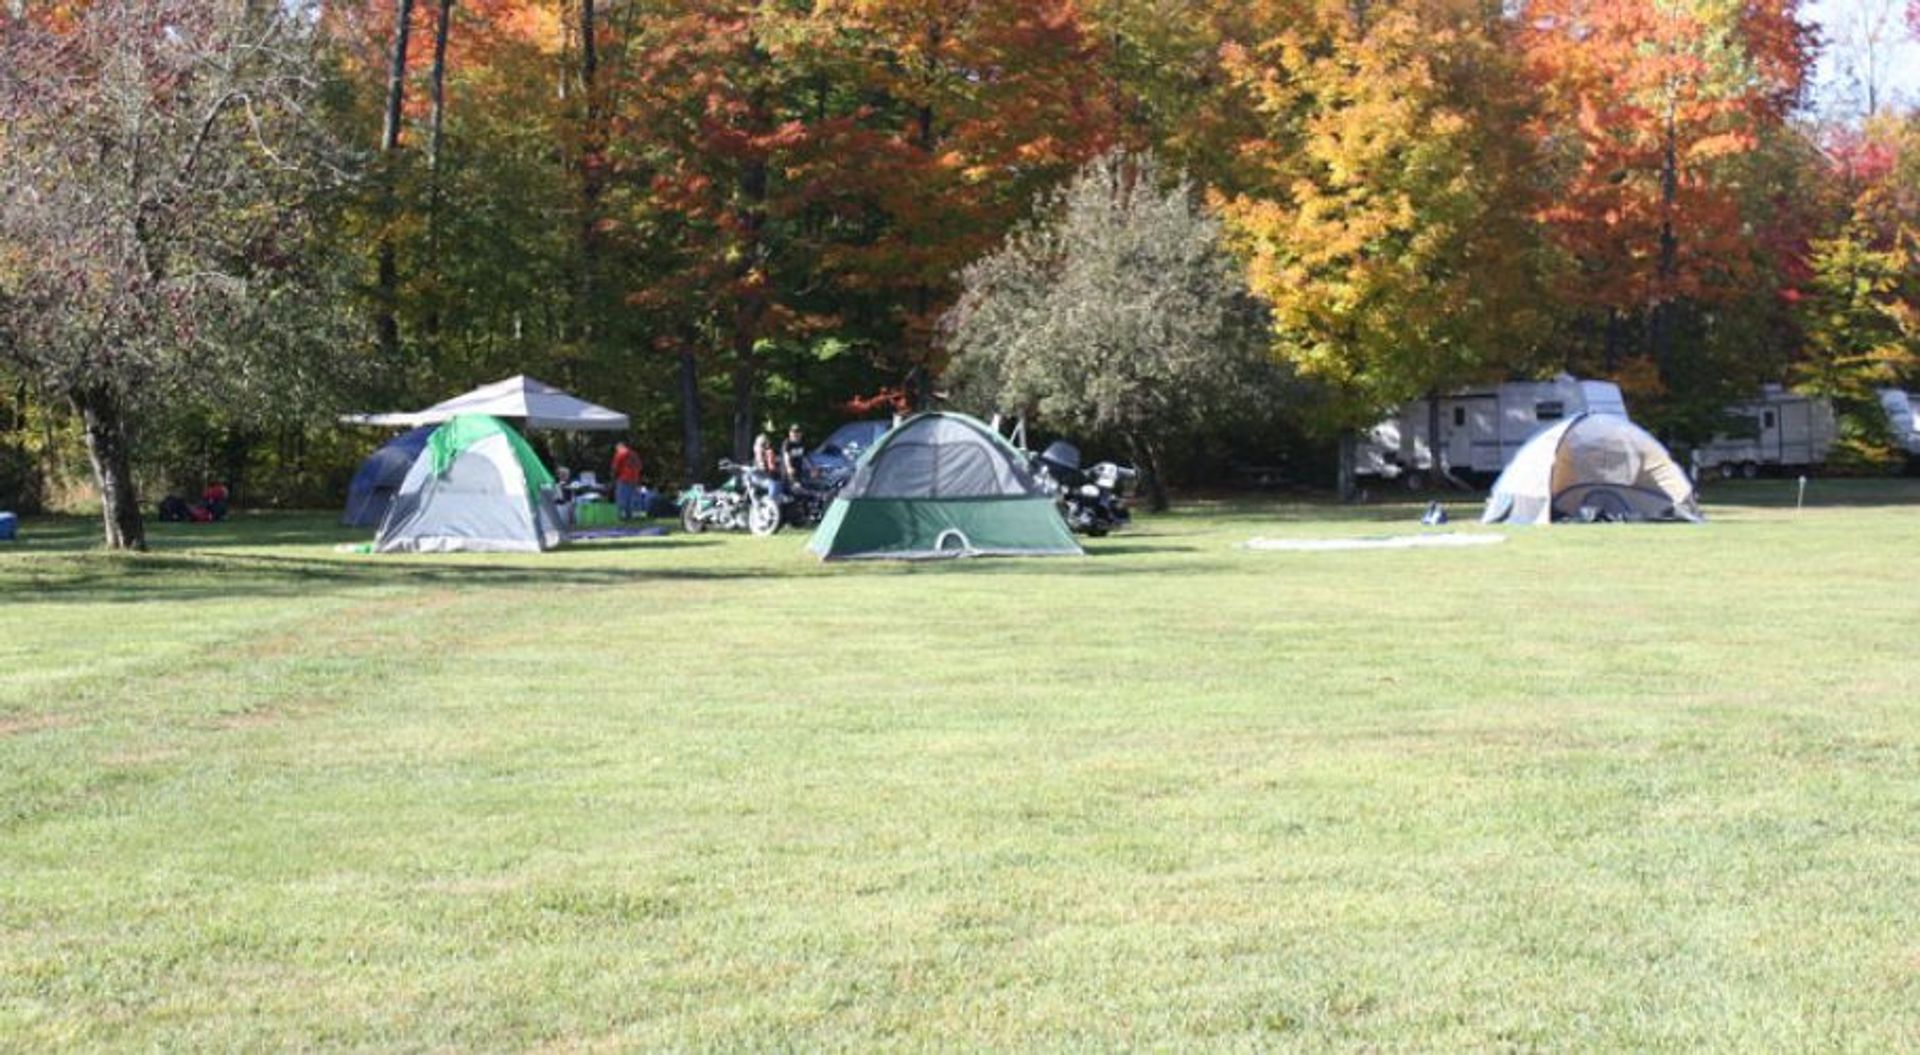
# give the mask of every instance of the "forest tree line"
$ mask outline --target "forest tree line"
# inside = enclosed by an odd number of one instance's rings
[[[770,422],[809,426],[988,393],[1047,427],[1151,434],[1165,476],[1190,476],[1277,445],[1323,442],[1408,399],[1474,382],[1563,371],[1620,381],[1639,421],[1678,443],[1710,435],[1724,406],[1773,381],[1836,398],[1847,418],[1846,456],[1864,467],[1885,453],[1869,409],[1875,386],[1920,383],[1920,119],[1888,101],[1885,63],[1848,62],[1859,103],[1815,113],[1807,94],[1821,39],[1791,0],[310,0],[6,0],[0,3],[0,505],[51,502],[87,482],[108,508],[108,535],[155,490],[224,477],[255,502],[326,502],[373,438],[336,425],[341,411],[417,408],[486,381],[527,373],[633,415],[635,437],[665,481],[695,478]],[[1176,333],[1105,310],[1135,286],[1068,261],[1070,245],[1188,283],[1161,320],[1198,320]],[[1011,342],[985,298],[1018,288],[1062,323]],[[1073,217],[1094,225],[1165,224],[1165,237],[1071,236]],[[1143,179],[1160,194],[1104,211],[1080,200],[1083,186],[1126,198]],[[1155,418],[1137,409],[1144,393],[1200,393]]]

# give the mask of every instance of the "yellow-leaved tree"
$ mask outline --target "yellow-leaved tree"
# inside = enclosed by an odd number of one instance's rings
[[[1529,217],[1535,191],[1528,181],[1525,101],[1504,20],[1496,12],[1434,3],[1268,5],[1263,35],[1225,47],[1226,68],[1262,114],[1265,134],[1242,149],[1265,166],[1265,187],[1228,196],[1220,203],[1232,239],[1249,264],[1252,289],[1272,304],[1274,352],[1327,393],[1312,417],[1324,428],[1347,430],[1368,424],[1397,403],[1524,363],[1548,321],[1536,285],[1543,270],[1536,230]]]

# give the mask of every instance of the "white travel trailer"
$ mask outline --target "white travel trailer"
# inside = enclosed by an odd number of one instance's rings
[[[1581,412],[1628,416],[1619,387],[1611,382],[1578,380],[1564,373],[1551,380],[1514,382],[1449,394],[1434,400],[1415,400],[1362,436],[1356,447],[1354,474],[1417,482],[1435,471],[1429,440],[1433,414],[1437,411],[1443,464],[1450,473],[1492,476],[1502,471],[1515,453],[1537,432]]]
[[[1728,414],[1740,423],[1693,450],[1694,468],[1699,472],[1718,471],[1720,475],[1754,477],[1764,468],[1799,469],[1824,465],[1838,436],[1834,408],[1828,399],[1794,394],[1775,384],[1768,384],[1756,400],[1728,407]]]
[[[1881,405],[1886,414],[1895,443],[1912,458],[1920,458],[1920,395],[1896,389],[1881,389],[1879,393]]]

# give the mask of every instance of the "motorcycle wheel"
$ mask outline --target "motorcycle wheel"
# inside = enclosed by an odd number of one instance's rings
[[[1109,529],[1102,527],[1088,527],[1084,533],[1088,536],[1094,538],[1103,538],[1109,533]]]
[[[748,510],[747,525],[750,534],[759,537],[766,537],[775,534],[781,528],[782,518],[779,503],[769,496],[755,499]]]
[[[695,503],[690,502],[682,507],[680,520],[683,531],[690,534],[699,534],[704,530],[705,525],[700,516]]]

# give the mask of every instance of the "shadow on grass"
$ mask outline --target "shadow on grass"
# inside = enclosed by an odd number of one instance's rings
[[[760,577],[763,573],[750,568],[641,568],[549,562],[537,564],[485,564],[467,560],[365,558],[345,560],[243,554],[218,556],[159,553],[136,557],[94,553],[55,556],[0,565],[0,596],[11,602],[127,603],[235,598],[312,596],[317,594],[401,588],[560,589],[628,585],[652,581],[718,581]]]
[[[821,564],[807,558],[773,565],[661,568],[559,562],[548,558],[530,558],[541,563],[489,564],[439,558],[336,560],[244,554],[233,555],[153,554],[134,558],[101,553],[60,555],[0,565],[0,600],[7,604],[62,603],[130,604],[134,603],[302,597],[397,589],[556,590],[684,582],[741,582],[857,576],[1136,577],[1144,575],[1190,575],[1207,569],[1190,559],[1159,562],[1128,561],[1120,559],[1198,553],[1192,546],[1117,546],[1092,549],[1085,558],[980,558],[925,562],[867,561]]]

